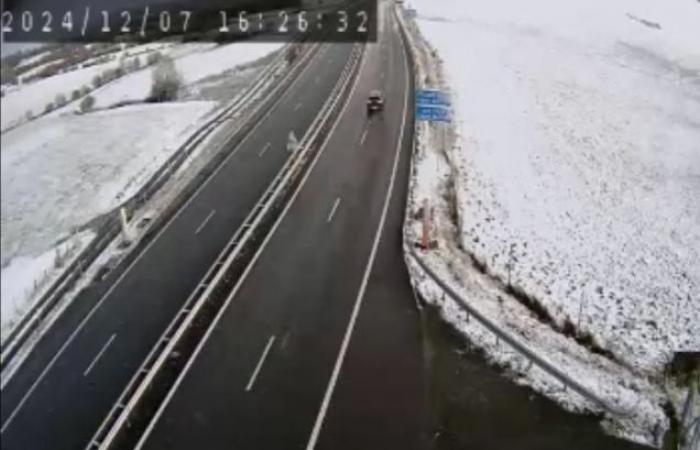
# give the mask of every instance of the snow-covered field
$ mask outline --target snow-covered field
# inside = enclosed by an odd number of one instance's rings
[[[4,262],[15,256],[33,254],[46,248],[58,239],[97,216],[111,210],[129,198],[141,185],[172,153],[214,106],[210,101],[146,105],[140,105],[89,114],[39,119],[2,135],[1,170],[2,202],[2,257]]]
[[[81,67],[46,78],[22,84],[2,98],[1,107],[0,127],[3,131],[26,121],[26,113],[30,113],[35,117],[43,113],[47,104],[54,101],[57,95],[61,94],[70,99],[72,91],[86,86],[90,86],[94,77],[109,69],[114,69],[118,67],[120,58],[123,57],[127,61],[142,51],[151,51],[160,50],[167,54],[166,49],[163,44],[148,44],[127,49],[122,52],[115,53],[109,62]],[[42,70],[44,66],[39,66],[23,74],[22,79]],[[38,57],[46,57],[45,52],[27,59],[21,63],[26,64]]]
[[[2,241],[2,338],[40,291],[60,270],[56,255],[65,260],[78,253],[91,239],[90,221],[112,210],[130,198],[173,153],[217,108],[236,95],[233,90],[216,101],[200,101],[190,94],[188,101],[157,104],[139,104],[78,115],[69,113],[71,106],[2,132],[0,159]],[[237,44],[221,46],[210,44],[172,45],[157,49],[173,57],[184,81],[184,88],[204,78],[222,73],[265,56],[279,48],[282,44]],[[111,61],[104,64],[75,70],[21,86],[2,98],[2,128],[22,122],[27,108],[42,107],[59,93],[67,94],[85,84],[109,65],[119,64]],[[101,107],[126,99],[142,100],[150,93],[151,73],[150,68],[125,75],[93,93]],[[125,58],[155,50],[154,44],[129,48],[124,53]],[[255,78],[247,71],[238,86],[238,91]]]
[[[69,98],[72,90],[90,84],[93,77],[112,65],[116,67],[116,63],[106,63],[72,71],[26,84],[6,95],[0,103],[1,107],[0,126],[3,131],[23,121],[27,112],[35,116],[43,113],[46,105],[54,100],[57,94],[62,94]]]
[[[281,47],[279,43],[237,43],[220,46],[213,44],[187,44],[181,47],[188,47],[197,46],[197,51],[188,51],[184,56],[175,58],[175,64],[183,79],[184,83],[188,85],[237,66],[250,62]],[[104,108],[121,102],[145,100],[150,94],[152,68],[148,68],[123,77],[109,84],[94,92],[96,108]]]
[[[47,104],[54,101],[57,95],[61,94],[70,99],[72,91],[91,84],[94,77],[103,73],[107,70],[117,68],[122,60],[128,63],[135,58],[140,58],[141,64],[145,64],[145,57],[150,53],[158,51],[175,59],[177,68],[181,73],[185,84],[190,84],[207,77],[252,61],[279,48],[282,44],[276,43],[259,44],[239,43],[220,46],[212,43],[182,44],[151,43],[127,48],[122,51],[113,53],[110,61],[101,64],[89,65],[92,60],[86,60],[86,67],[81,67],[43,79],[23,84],[2,98],[1,107],[0,129],[5,130],[26,121],[26,115],[29,111],[35,117],[43,113]],[[110,106],[123,101],[140,101],[149,96],[152,66],[126,75],[105,85],[90,94],[96,98],[95,107],[101,108]],[[75,102],[50,113],[55,116],[67,112],[74,112],[78,106]],[[40,66],[21,76],[25,78],[44,69]]]
[[[536,348],[592,385],[596,391],[644,414],[619,433],[636,440],[654,442],[655,422],[663,426],[661,372],[675,350],[700,350],[700,60],[700,7],[696,2],[636,0],[558,2],[554,0],[476,2],[449,0],[412,0],[422,34],[437,51],[451,89],[458,135],[456,147],[448,150],[451,168],[441,168],[430,156],[417,163],[424,178],[453,176],[456,190],[459,246],[486,266],[489,274],[512,284],[540,304],[553,321],[531,320],[532,312],[515,300],[501,304],[496,290],[478,274],[452,274],[459,261],[434,260],[479,308],[493,311],[493,318],[520,334]],[[595,344],[612,353],[614,360],[587,352],[562,331],[591,336]],[[459,313],[445,313],[477,342],[485,343]],[[486,346],[492,358],[503,362],[503,354]],[[530,377],[529,384],[538,385],[537,377]]]

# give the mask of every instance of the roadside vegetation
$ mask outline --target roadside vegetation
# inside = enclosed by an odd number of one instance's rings
[[[95,65],[108,63],[116,58],[115,52],[123,48],[117,46],[83,46],[95,51],[76,51],[74,46],[70,46],[70,51],[64,48],[52,46],[49,50],[42,48],[26,54],[12,55],[2,61],[2,82],[3,86],[2,95],[8,90],[21,87],[25,83],[34,81],[70,71]],[[37,113],[27,109],[24,115],[25,121],[30,121],[52,112],[74,102],[79,102],[76,112],[81,114],[92,111],[96,102],[95,98],[90,94],[100,88],[126,75],[159,63],[163,59],[163,55],[157,51],[152,51],[143,56],[126,57],[122,54],[116,67],[107,68],[95,75],[89,83],[64,93],[59,93]],[[32,56],[39,59],[28,64],[22,62]],[[75,55],[65,60],[55,55]]]
[[[182,76],[178,71],[172,58],[166,56],[159,59],[152,73],[152,78],[151,93],[149,99],[152,102],[169,102],[177,99],[178,92],[183,83]]]

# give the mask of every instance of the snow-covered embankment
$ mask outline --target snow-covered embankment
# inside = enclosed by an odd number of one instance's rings
[[[700,159],[700,28],[700,8],[684,3],[657,5],[652,2],[581,2],[574,4],[543,0],[526,4],[505,0],[486,5],[466,2],[415,0],[418,27],[435,51],[424,67],[442,66],[430,82],[451,91],[457,125],[443,134],[437,127],[426,127],[421,138],[409,214],[417,211],[426,197],[436,209],[437,249],[426,258],[481,311],[603,397],[630,414],[606,419],[608,429],[629,439],[658,445],[660,435],[670,425],[663,406],[677,397],[663,385],[663,369],[674,351],[700,349]],[[512,368],[515,379],[555,398],[573,410],[596,409],[537,371],[524,371],[527,364],[473,322],[465,322],[463,314],[430,283],[422,282],[414,267],[413,274],[424,297],[441,305],[444,315],[495,361]],[[420,231],[415,221],[406,229],[409,239],[416,239]],[[509,284],[517,295],[511,295],[503,288]]]

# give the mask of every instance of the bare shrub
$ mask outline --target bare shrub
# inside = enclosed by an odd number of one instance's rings
[[[87,95],[87,96],[83,98],[79,105],[79,108],[82,113],[88,112],[93,109],[95,102],[95,98],[91,95]]]
[[[54,103],[57,109],[64,106],[68,103],[67,99],[65,95],[61,93],[59,93],[55,95]]]
[[[98,74],[93,77],[92,82],[93,87],[96,89],[100,87],[105,83],[101,74]]]
[[[162,57],[152,72],[152,78],[151,93],[150,100],[156,102],[166,102],[176,100],[178,91],[182,84],[182,78],[176,68],[173,60],[169,57]]]
[[[149,53],[146,59],[146,65],[148,66],[157,64],[163,57],[161,53],[156,51],[156,52]]]

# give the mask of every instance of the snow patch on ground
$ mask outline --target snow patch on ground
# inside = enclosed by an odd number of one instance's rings
[[[54,101],[57,94],[62,94],[69,98],[72,90],[77,89],[84,85],[89,85],[94,76],[111,67],[116,67],[116,62],[103,64],[75,70],[25,84],[9,93],[2,99],[1,104],[0,126],[3,131],[25,120],[25,115],[28,110],[35,116],[43,113],[47,104]]]
[[[33,297],[54,281],[64,267],[93,239],[94,235],[92,231],[87,230],[73,236],[41,254],[37,256],[19,256],[10,260],[3,267],[0,277],[0,296],[2,300],[0,304],[0,328],[3,341],[14,324],[27,311],[30,305],[25,299]]]
[[[113,209],[128,199],[172,154],[214,107],[214,102],[188,102],[151,105],[141,105],[83,115],[75,115],[39,119],[2,135],[1,171],[2,255],[3,264],[10,258],[42,251],[94,218]]]
[[[51,51],[43,51],[33,56],[29,57],[22,58],[17,65],[18,69],[38,63],[43,59],[51,55]]]

